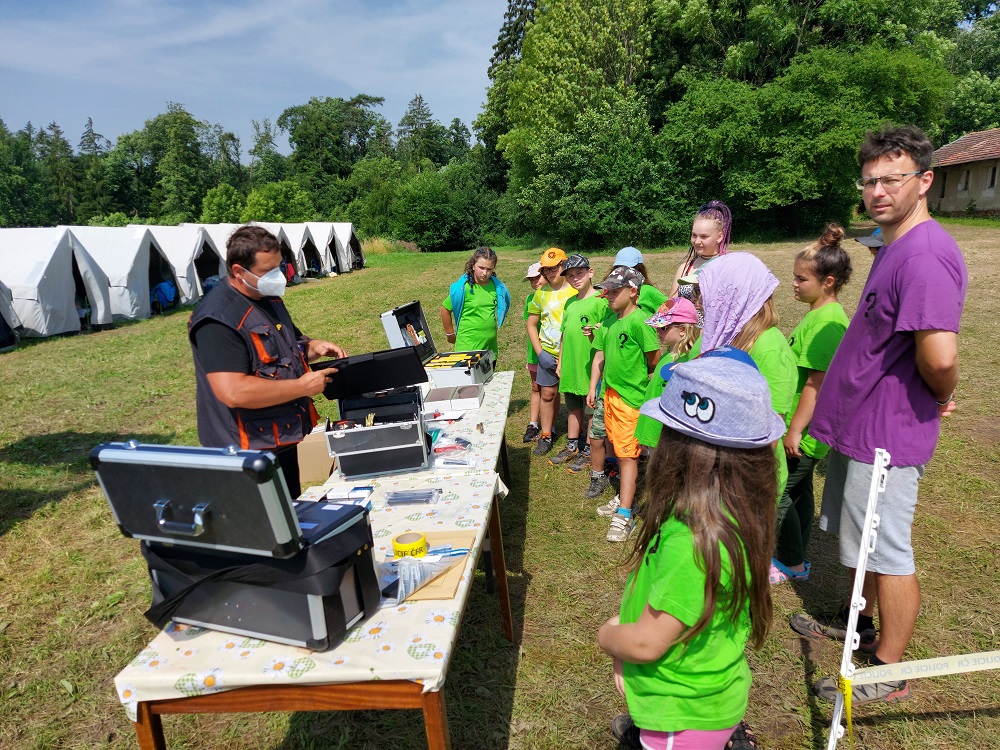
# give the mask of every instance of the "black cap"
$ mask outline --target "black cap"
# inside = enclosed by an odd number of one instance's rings
[[[570,254],[564,262],[564,268],[561,275],[565,276],[567,271],[576,268],[589,268],[591,267],[588,259],[580,254]]]

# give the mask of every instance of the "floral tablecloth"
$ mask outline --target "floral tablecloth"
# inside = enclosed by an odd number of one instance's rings
[[[394,535],[408,531],[476,530],[476,536],[454,599],[408,602],[378,610],[347,634],[343,642],[329,651],[320,652],[171,623],[115,678],[117,694],[134,722],[137,702],[199,695],[228,689],[261,684],[331,684],[393,679],[419,681],[426,691],[439,689],[443,684],[480,549],[485,538],[490,510],[495,497],[507,492],[496,473],[449,475],[424,473],[394,478],[382,477],[373,495],[371,516],[377,561],[383,559]],[[383,496],[386,489],[424,487],[430,482],[444,490],[438,504],[421,507],[387,507]]]

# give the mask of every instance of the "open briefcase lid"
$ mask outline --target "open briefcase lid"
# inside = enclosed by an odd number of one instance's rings
[[[311,364],[313,371],[337,366],[338,370],[324,389],[323,394],[328,400],[334,400],[359,396],[363,394],[427,382],[428,377],[417,351],[411,348],[380,351],[356,355],[340,359]]]
[[[140,444],[130,441],[126,443],[105,443],[91,450],[90,462],[122,534],[151,542],[281,558],[291,557],[303,547],[302,534],[283,474],[273,454],[263,451],[243,451],[235,449]]]

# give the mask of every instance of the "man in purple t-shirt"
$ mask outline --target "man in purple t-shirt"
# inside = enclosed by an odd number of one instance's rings
[[[957,244],[928,213],[927,195],[934,178],[931,170],[932,144],[917,127],[904,127],[869,133],[857,156],[862,178],[857,181],[867,212],[881,228],[885,244],[877,254],[854,317],[823,381],[809,432],[813,437],[831,446],[819,528],[839,535],[840,561],[854,572],[860,548],[876,448],[886,449],[891,456],[885,491],[878,504],[880,519],[876,549],[868,558],[864,587],[866,606],[857,618],[862,650],[869,651],[873,664],[899,663],[912,635],[920,604],[910,533],[917,497],[917,484],[938,440],[940,418],[953,412],[958,373],[957,337],[967,284],[967,270]],[[828,616],[793,615],[790,626],[805,637],[844,639],[847,608]],[[910,697],[906,680],[855,686],[852,690],[853,703],[894,702]],[[835,678],[823,678],[813,687],[819,696],[833,702],[837,693]],[[871,617],[878,600],[881,638],[877,634]]]

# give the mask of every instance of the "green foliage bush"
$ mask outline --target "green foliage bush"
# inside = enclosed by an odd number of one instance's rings
[[[207,191],[202,202],[201,222],[210,224],[219,223],[239,223],[245,208],[245,201],[242,195],[232,186],[224,183]]]
[[[266,184],[250,192],[246,204],[240,216],[240,221],[244,223],[252,221],[283,222],[297,222],[310,221],[316,219],[316,212],[308,193],[293,180]]]

